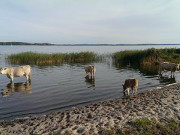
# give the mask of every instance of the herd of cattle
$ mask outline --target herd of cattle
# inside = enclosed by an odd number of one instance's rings
[[[12,83],[13,81],[15,76],[16,77],[20,77],[25,76],[27,80],[27,81],[31,79],[31,67],[28,65],[24,66],[18,67],[6,67],[0,68],[0,74],[5,74],[11,81]],[[135,90],[135,94],[136,94],[138,87],[138,80],[135,78],[129,78],[131,79],[126,79],[124,84],[122,85],[123,87],[124,96],[125,94],[126,90],[129,96],[129,91],[131,87],[132,90],[132,94],[134,93],[133,90],[133,89]],[[159,66],[160,74],[162,74],[162,71],[166,70],[171,71],[171,76],[174,76],[175,71],[178,69],[179,69],[180,64],[171,63],[167,62],[162,62],[164,63],[160,63]],[[86,76],[90,77],[89,76],[89,73],[93,79],[94,77],[95,79],[95,74],[96,70],[95,66],[87,66],[89,67],[85,67]]]

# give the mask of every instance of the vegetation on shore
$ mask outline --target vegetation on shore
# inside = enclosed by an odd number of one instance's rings
[[[180,61],[180,49],[173,48],[167,49],[169,48],[164,49],[160,49],[150,48],[152,49],[142,50],[128,50],[114,53],[114,55],[113,56],[117,63],[128,64],[137,64],[141,65],[152,64],[156,64],[160,62],[166,61],[175,63],[179,63]]]
[[[150,120],[146,118],[143,118],[139,119],[134,120],[136,121],[130,122],[128,123],[126,128],[119,129],[115,129],[102,131],[98,134],[109,135],[152,135],[156,134],[161,135],[175,135],[180,134],[180,121],[171,119],[166,119],[165,121],[159,122],[154,120]]]
[[[11,63],[16,64],[29,64],[42,65],[59,64],[63,63],[64,62],[73,63],[75,62],[80,63],[93,62],[91,61],[95,60],[96,54],[92,52],[88,52],[72,53],[65,53],[47,54],[39,53],[27,52],[23,52],[25,53],[13,54],[8,56],[8,59],[9,57]]]

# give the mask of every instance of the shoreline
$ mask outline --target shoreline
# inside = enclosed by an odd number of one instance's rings
[[[51,113],[44,116],[33,116],[28,118],[16,119],[9,121],[0,121],[0,134],[60,134],[64,134],[67,132],[74,135],[79,134],[98,134],[100,131],[108,129],[120,128],[125,127],[127,122],[132,121],[138,118],[147,118],[151,120],[157,120],[169,118],[172,119],[180,120],[180,83],[170,85],[139,93],[135,96],[128,96],[124,97],[96,103],[71,109],[58,112]]]

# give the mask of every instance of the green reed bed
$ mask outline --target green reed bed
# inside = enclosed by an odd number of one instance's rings
[[[166,61],[170,62],[179,63],[180,61],[180,49],[173,48],[167,49],[169,48],[164,49],[160,49],[150,48],[152,49],[142,50],[128,50],[114,53],[114,55],[113,56],[117,63],[118,62],[126,64],[130,63],[133,64],[145,64],[150,63],[148,64],[163,62],[161,61]]]
[[[30,64],[41,65],[56,64],[60,64],[64,62],[73,63],[77,62],[78,63],[83,63],[90,62],[94,60],[95,60],[96,54],[92,52],[88,52],[72,53],[65,53],[47,54],[40,53],[28,52],[23,52],[25,53],[13,54],[8,56],[9,60],[10,58],[11,63],[16,64]]]

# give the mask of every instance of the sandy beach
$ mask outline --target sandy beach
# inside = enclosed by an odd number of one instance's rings
[[[162,119],[171,118],[175,119],[179,121],[180,119],[180,83],[175,84],[137,94],[136,96],[128,96],[124,97],[103,102],[96,103],[89,105],[68,110],[52,113],[45,116],[35,116],[28,118],[21,119],[17,119],[10,121],[4,121],[0,122],[0,134],[6,135],[19,134],[17,135],[40,134],[47,135],[52,134],[56,134],[56,135],[69,133],[75,135],[81,134],[88,135],[97,134],[101,131],[108,129],[126,127],[126,123],[134,120],[138,118],[147,118],[153,120],[158,120]]]

